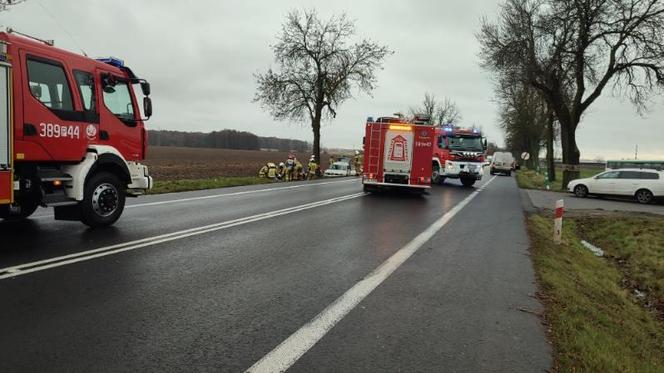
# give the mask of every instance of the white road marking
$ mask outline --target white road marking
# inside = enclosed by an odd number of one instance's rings
[[[225,229],[258,221],[341,202],[367,195],[361,192],[311,203],[299,206],[222,222],[142,239],[71,254],[67,255],[0,269],[0,280],[19,276],[101,257],[152,246],[158,244]]]
[[[495,179],[495,176],[486,183],[467,197],[389,258],[363,279],[357,283],[340,297],[247,370],[246,372],[256,373],[271,372],[282,372],[288,369],[354,308],[384,281],[423,245],[428,241]]]
[[[309,187],[320,185],[324,185],[346,183],[360,180],[358,179],[349,179],[351,180],[334,181],[302,184],[287,186],[252,190],[239,192],[227,193],[204,196],[185,198],[154,202],[126,205],[124,209],[131,209],[139,207],[155,206],[160,205],[194,201],[235,196],[241,195],[252,194],[267,192]],[[43,214],[30,216],[30,219],[52,218],[54,214]]]

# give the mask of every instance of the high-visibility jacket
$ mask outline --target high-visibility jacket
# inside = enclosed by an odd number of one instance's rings
[[[258,175],[260,178],[264,178],[266,177],[268,172],[268,169],[267,165],[264,165],[259,171]]]
[[[318,166],[316,162],[314,161],[310,161],[308,165],[308,170],[309,174],[315,174]]]
[[[267,166],[268,168],[267,177],[272,179],[276,178],[277,174],[277,169],[275,164],[273,163],[268,163]]]

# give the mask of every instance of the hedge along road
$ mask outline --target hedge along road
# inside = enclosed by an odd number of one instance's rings
[[[137,248],[0,279],[0,295],[4,301],[0,314],[6,328],[0,344],[0,370],[54,370],[87,371],[151,370],[175,371],[190,370],[241,371],[265,360],[309,322],[314,322],[363,280],[381,278],[340,313],[334,313],[334,322],[307,340],[307,347],[266,370],[288,368],[304,371],[319,368],[348,371],[419,370],[436,367],[468,371],[481,366],[482,358],[466,359],[440,354],[441,349],[489,358],[494,366],[538,371],[548,367],[548,351],[537,318],[509,307],[538,307],[527,294],[534,293],[530,263],[521,252],[526,245],[520,209],[518,194],[512,178],[497,178],[479,193],[453,184],[436,188],[426,197],[394,195],[364,196],[357,181],[286,190],[150,205],[129,209],[116,228],[92,232],[72,223],[60,223],[41,219],[13,229],[12,246],[1,268],[23,269],[15,266],[117,245],[121,248],[151,243]],[[406,335],[419,335],[424,330],[441,331],[401,345],[397,354],[394,345]],[[506,285],[488,298],[497,302],[486,300],[487,281]],[[493,203],[504,210],[502,214],[487,214]],[[155,243],[155,236],[170,234],[173,239]],[[505,317],[509,325],[495,324],[496,316]],[[376,344],[375,335],[382,336],[386,350]],[[215,193],[188,194],[182,198],[197,198]],[[223,192],[240,192],[254,188],[237,188]],[[454,312],[441,314],[442,304]],[[457,230],[442,241],[447,229]],[[508,247],[495,243],[503,240],[510,242]],[[365,315],[366,305],[372,305],[372,311]],[[58,239],[41,237],[53,233]],[[144,243],[126,243],[147,238]],[[519,282],[507,283],[516,276]]]

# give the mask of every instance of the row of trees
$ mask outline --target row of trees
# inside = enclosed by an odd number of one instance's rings
[[[545,129],[544,138],[552,145],[552,118],[558,123],[563,162],[563,185],[579,176],[580,153],[576,140],[576,131],[584,115],[592,104],[610,87],[616,93],[627,96],[641,113],[646,109],[651,95],[664,87],[664,0],[505,0],[496,21],[484,20],[478,38],[482,46],[482,65],[494,74],[503,109],[503,124],[511,129],[526,130],[525,134],[507,132],[511,141],[538,143],[542,138],[542,124]],[[524,136],[530,139],[516,139]]]
[[[288,151],[293,150],[301,152],[311,151],[311,144],[305,141],[272,137],[260,137],[252,133],[227,129],[208,133],[159,130],[150,130],[148,134],[148,139],[149,145],[160,146],[175,146],[188,147],[211,148],[235,149],[242,150],[277,149],[280,151]]]

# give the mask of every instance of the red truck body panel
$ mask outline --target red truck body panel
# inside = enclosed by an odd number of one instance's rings
[[[394,118],[388,119],[381,117],[387,121],[375,122],[371,121],[366,123],[364,146],[363,184],[368,185],[419,188],[429,188],[431,183],[432,164],[431,159],[435,131],[433,126],[425,125],[417,125],[401,119]]]
[[[128,81],[130,77],[126,70],[54,47],[40,42],[12,34],[0,33],[0,40],[7,43],[7,54],[13,67],[14,127],[14,154],[17,162],[78,162],[84,157],[89,145],[108,145],[118,150],[127,161],[137,161],[145,158],[145,131],[139,112],[133,112],[135,123],[128,125],[111,112],[105,104],[102,88],[102,76],[109,74],[120,81],[127,82],[129,94],[134,108],[138,107],[132,86]],[[72,110],[59,111],[47,106],[36,97],[31,89],[28,65],[28,60],[63,68],[70,95]],[[94,98],[96,109],[91,115],[83,115],[85,111],[82,95],[74,73],[90,73],[94,80]]]

